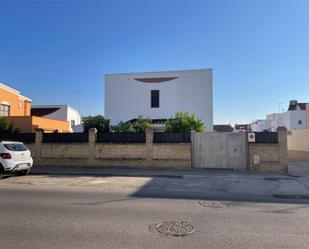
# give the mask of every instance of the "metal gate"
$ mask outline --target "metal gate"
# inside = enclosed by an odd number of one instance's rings
[[[246,156],[247,152],[246,139],[246,133],[223,133],[194,133],[192,136],[192,150],[193,168],[204,168],[237,169],[247,169],[247,161]]]

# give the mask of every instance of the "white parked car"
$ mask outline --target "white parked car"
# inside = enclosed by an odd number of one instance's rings
[[[33,165],[33,160],[31,156],[31,152],[29,150],[24,144],[20,142],[6,141],[0,141],[0,178],[1,178],[6,174],[11,174],[26,175],[30,173],[32,165]]]

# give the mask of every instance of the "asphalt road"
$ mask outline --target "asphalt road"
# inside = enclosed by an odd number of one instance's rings
[[[68,248],[102,248],[113,249],[130,248],[134,249],[149,248],[238,248],[281,248],[308,248],[309,242],[309,205],[305,203],[289,203],[240,201],[221,201],[222,207],[218,208],[205,207],[199,204],[200,199],[186,198],[179,195],[161,198],[147,198],[146,194],[139,196],[138,193],[154,179],[145,177],[90,177],[28,176],[4,179],[0,181],[0,248],[4,249],[23,248],[59,248],[63,249]],[[194,234],[183,237],[173,237],[160,234],[155,228],[157,224],[166,221],[185,221],[192,225],[196,230]],[[165,179],[155,181],[158,185],[155,191],[162,191],[181,179]],[[151,189],[148,190],[149,196],[151,197]]]

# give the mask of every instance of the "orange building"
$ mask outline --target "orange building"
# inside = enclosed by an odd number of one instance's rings
[[[0,116],[28,116],[30,115],[31,107],[31,99],[28,98],[20,94],[20,92],[3,84],[0,83]]]
[[[42,129],[46,132],[52,132],[56,131],[63,132],[70,132],[70,123],[66,121],[39,117],[31,116],[31,99],[24,96],[18,91],[1,83],[0,84],[0,116],[6,117],[7,122],[11,122],[14,123],[15,127],[21,130],[21,132],[33,132],[37,129]]]

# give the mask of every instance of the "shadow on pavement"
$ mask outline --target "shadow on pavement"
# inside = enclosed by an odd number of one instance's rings
[[[235,192],[230,192],[229,189],[233,184],[237,184],[237,182],[233,183],[219,182],[212,186],[211,182],[202,183],[190,178],[190,182],[183,179],[167,179],[153,178],[150,181],[130,196],[137,198],[150,198],[173,199],[203,200],[215,201],[238,202],[248,202],[271,203],[279,203],[302,204],[309,204],[309,200],[307,196],[302,197],[298,195],[293,196],[291,195],[286,197],[278,195],[276,198],[272,193],[264,194],[250,193],[250,190],[246,190]]]

